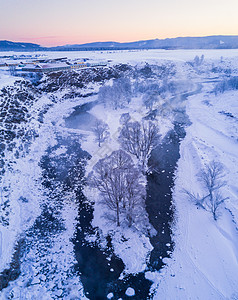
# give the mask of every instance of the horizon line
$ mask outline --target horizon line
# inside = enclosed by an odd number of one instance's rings
[[[172,37],[160,38],[144,39],[128,41],[119,42],[114,40],[100,40],[88,42],[81,42],[72,44],[70,43],[66,43],[60,46],[64,46],[71,45],[69,46],[89,44],[96,43],[104,43],[108,42],[121,44],[127,43],[131,43],[143,41],[158,40],[174,39],[181,38],[196,38],[213,37],[217,37],[221,36],[226,37],[238,37],[238,34],[212,34],[210,35],[189,36],[180,36]],[[59,45],[53,46],[43,46],[40,44],[36,42],[31,42],[23,40],[12,40],[2,39],[0,42],[3,41],[17,43],[22,43],[33,44],[38,45],[45,48],[60,47]],[[37,39],[41,39],[41,37],[39,38],[35,38]],[[31,38],[27,38],[28,41]]]

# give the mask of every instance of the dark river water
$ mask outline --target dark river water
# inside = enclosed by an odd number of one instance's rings
[[[90,103],[86,103],[82,105],[75,107],[74,110],[70,116],[65,119],[65,126],[69,128],[78,129],[89,131],[93,128],[95,124],[97,119],[91,114],[88,111],[93,108],[96,104],[96,102],[92,102]]]
[[[174,172],[176,168],[179,157],[179,147],[181,139],[185,137],[185,132],[180,123],[174,123],[174,129],[169,132],[162,141],[162,144],[153,150],[148,165],[155,169],[151,174],[147,176],[147,188],[146,209],[148,213],[150,222],[156,230],[157,234],[149,239],[154,248],[151,253],[149,268],[153,270],[159,270],[164,266],[163,258],[169,257],[173,249],[173,242],[171,237],[172,233],[171,227],[173,220],[172,191],[174,184]]]

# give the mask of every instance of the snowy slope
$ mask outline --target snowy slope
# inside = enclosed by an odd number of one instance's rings
[[[175,250],[165,269],[159,274],[148,274],[148,278],[154,278],[158,285],[158,289],[155,298],[160,300],[169,299],[237,299],[238,295],[238,199],[237,183],[238,179],[238,121],[237,117],[238,111],[238,91],[226,92],[217,96],[205,91],[210,91],[213,86],[204,84],[204,93],[190,97],[187,104],[187,112],[192,124],[187,130],[187,134],[181,145],[181,157],[178,163],[174,196],[177,214],[177,219],[175,233]],[[221,161],[225,167],[227,184],[224,189],[226,195],[229,199],[221,209],[219,220],[215,222],[210,213],[195,207],[189,200],[182,191],[185,187],[188,191],[201,192],[202,188],[196,177],[198,170],[211,160]],[[228,116],[221,112],[231,113],[233,117]]]

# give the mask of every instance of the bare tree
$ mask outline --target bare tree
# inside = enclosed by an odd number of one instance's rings
[[[154,104],[159,102],[159,93],[157,91],[149,90],[143,97],[143,102],[146,107],[147,108],[151,111],[152,111]]]
[[[96,141],[98,142],[98,146],[101,147],[101,143],[102,143],[107,140],[109,136],[109,132],[108,130],[109,128],[107,124],[101,120],[97,120],[95,126],[93,128],[93,132],[95,133],[96,137]]]
[[[206,204],[209,209],[212,213],[215,221],[216,219],[217,221],[217,211],[219,207],[224,201],[228,199],[229,198],[223,198],[220,189],[225,186],[226,182],[224,180],[224,168],[222,164],[218,162],[214,161],[213,160],[210,164],[206,165],[205,169],[201,171],[198,175],[199,180],[201,181],[208,192],[208,194],[205,198]]]
[[[160,136],[159,134],[159,130],[156,124],[151,121],[143,121],[142,123],[136,122],[129,122],[124,125],[121,130],[120,134],[119,139],[123,148],[128,152],[136,156],[138,160],[140,160],[144,169],[146,165],[152,149],[158,144]]]
[[[229,197],[224,198],[221,192],[219,191],[215,191],[209,199],[209,202],[207,204],[210,211],[212,212],[214,220],[216,221],[218,216],[218,210],[221,204],[225,202]]]
[[[102,203],[105,205],[116,214],[116,223],[119,227],[121,223],[121,216],[124,212],[125,219],[130,213],[131,217],[129,220],[129,226],[131,226],[133,219],[133,212],[135,208],[139,203],[139,199],[142,194],[143,186],[139,182],[139,175],[138,171],[135,167],[131,158],[129,154],[122,150],[112,152],[110,156],[100,160],[98,162],[94,167],[92,172],[89,177],[89,183],[95,187],[99,190],[103,198]]]
[[[217,190],[224,186],[226,183],[223,179],[225,175],[224,172],[224,168],[222,164],[218,162],[214,161],[211,161],[211,163],[205,166],[205,168],[197,175],[199,180],[200,180],[208,191],[210,196],[215,190]]]
[[[225,186],[226,182],[224,180],[224,168],[222,164],[213,160],[210,164],[206,165],[204,169],[200,171],[197,175],[198,178],[205,188],[206,194],[202,196],[199,194],[195,194],[185,190],[184,191],[189,197],[196,205],[210,211],[213,215],[214,220],[217,220],[219,206],[226,201],[228,197],[224,198],[222,195],[221,188]]]

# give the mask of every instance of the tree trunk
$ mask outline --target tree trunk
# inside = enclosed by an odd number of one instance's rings
[[[128,223],[129,221],[128,227],[131,227],[133,222],[132,216],[130,214],[128,217]]]
[[[213,207],[213,212],[212,210],[214,220],[217,221],[216,209],[217,208]]]
[[[119,213],[119,203],[117,203],[116,215],[117,219],[117,225],[119,228],[120,224]]]

